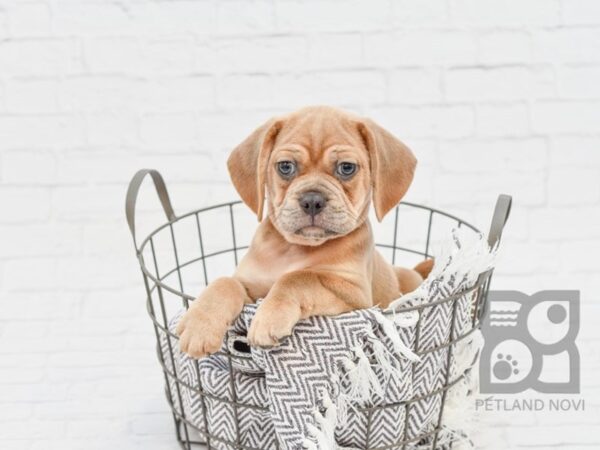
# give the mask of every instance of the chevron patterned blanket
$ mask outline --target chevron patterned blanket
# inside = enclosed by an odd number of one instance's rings
[[[408,441],[407,450],[431,448],[434,429],[441,428],[436,444],[438,449],[458,448],[457,441],[466,449],[470,444],[458,417],[464,419],[466,397],[474,392],[475,372],[470,369],[477,360],[481,342],[478,331],[450,346],[444,345],[471,330],[473,294],[464,295],[451,302],[437,302],[459,292],[473,283],[479,274],[493,267],[496,252],[488,247],[483,236],[470,236],[455,229],[451,245],[441,248],[431,275],[418,290],[397,300],[387,312],[374,308],[352,312],[334,317],[312,317],[299,323],[290,337],[279,346],[270,350],[251,349],[244,344],[246,332],[257,306],[247,304],[223,345],[223,349],[238,357],[230,359],[223,353],[196,361],[179,352],[176,341],[163,335],[161,340],[164,365],[171,372],[176,374],[182,383],[168,382],[174,406],[184,412],[185,419],[200,429],[208,429],[212,447],[218,449],[247,448],[262,449],[348,449],[393,448],[399,442]],[[169,328],[174,331],[182,311],[170,320]],[[206,394],[203,402],[195,389],[199,385]],[[442,388],[448,383],[453,385],[446,394]],[[444,421],[440,411],[445,400]],[[414,306],[423,306],[418,313]]]

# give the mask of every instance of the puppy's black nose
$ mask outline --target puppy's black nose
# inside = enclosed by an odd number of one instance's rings
[[[305,213],[313,217],[320,213],[323,209],[325,207],[326,201],[325,197],[320,192],[314,191],[309,191],[304,193],[300,197],[299,202],[301,207]]]

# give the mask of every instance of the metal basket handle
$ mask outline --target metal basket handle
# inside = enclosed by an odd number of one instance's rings
[[[499,242],[501,238],[504,227],[508,219],[510,213],[512,202],[512,197],[505,194],[500,194],[497,200],[488,236],[488,242],[491,248],[494,248]]]
[[[157,170],[151,169],[140,169],[133,177],[130,183],[127,191],[125,209],[127,221],[130,229],[136,250],[138,250],[136,239],[135,220],[135,210],[139,189],[146,175],[150,175],[152,179],[164,212],[167,218],[170,222],[176,219],[164,180],[162,176]]]

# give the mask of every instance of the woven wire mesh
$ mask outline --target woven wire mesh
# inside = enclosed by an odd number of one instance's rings
[[[177,310],[188,307],[203,287],[219,276],[230,275],[247,249],[257,221],[239,201],[197,210],[170,220],[149,234],[136,249],[147,294],[147,310],[153,324],[157,342],[157,355],[164,374],[166,396],[173,415],[177,439],[182,448],[190,450],[203,443],[208,449],[225,448],[245,450],[262,450],[245,445],[241,442],[238,415],[239,408],[248,408],[260,413],[267,412],[268,406],[239,402],[233,375],[236,359],[244,357],[225,351],[219,352],[227,359],[229,374],[229,398],[216,396],[205,389],[201,382],[199,361],[195,362],[197,384],[193,385],[183,379],[178,372],[174,351],[178,338],[169,328],[169,322]],[[447,391],[465,376],[467,372],[452,378],[451,363],[455,345],[480,328],[492,272],[488,271],[480,275],[476,282],[458,294],[416,307],[406,308],[401,311],[418,310],[419,314],[413,351],[420,356],[435,352],[444,352],[443,385],[435,390],[417,395],[406,401],[358,409],[367,416],[366,450],[408,449],[412,444],[427,442],[427,448],[438,449],[438,440],[444,425],[444,413]],[[405,266],[431,256],[431,247],[434,240],[447,237],[453,227],[466,227],[475,232],[479,231],[467,222],[444,212],[413,203],[401,202],[375,231],[376,245],[389,262]],[[404,408],[403,437],[392,445],[370,446],[369,439],[374,418],[378,411],[387,408]],[[421,348],[419,340],[421,334],[423,311],[445,306],[451,307],[450,331],[445,342],[432,348]],[[226,404],[233,409],[236,426],[236,434],[233,440],[212,431],[207,420],[207,400]],[[439,401],[439,413],[432,426],[417,435],[407,435],[410,408],[416,403],[428,400]],[[183,405],[182,396],[186,390],[199,397],[204,420],[199,424],[192,421]],[[458,303],[465,300],[471,303],[471,324],[459,333],[455,332],[456,314]],[[166,342],[168,351],[161,351],[161,342]],[[415,376],[414,362],[411,377]]]

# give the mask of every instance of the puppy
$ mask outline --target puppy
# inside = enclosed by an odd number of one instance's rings
[[[291,334],[297,321],[315,315],[334,315],[375,305],[385,307],[393,300],[415,289],[431,270],[431,261],[425,261],[413,269],[397,268],[387,263],[375,248],[371,227],[367,217],[371,199],[379,221],[400,201],[411,183],[417,161],[411,151],[391,134],[370,120],[357,117],[330,107],[309,107],[283,117],[272,119],[257,129],[233,151],[228,161],[230,176],[243,201],[257,214],[260,224],[248,251],[232,277],[219,278],[208,285],[187,311],[177,327],[181,350],[193,357],[201,357],[218,351],[228,328],[245,304],[263,298],[250,327],[248,337],[251,345],[269,347]],[[267,217],[262,220],[266,196]]]

